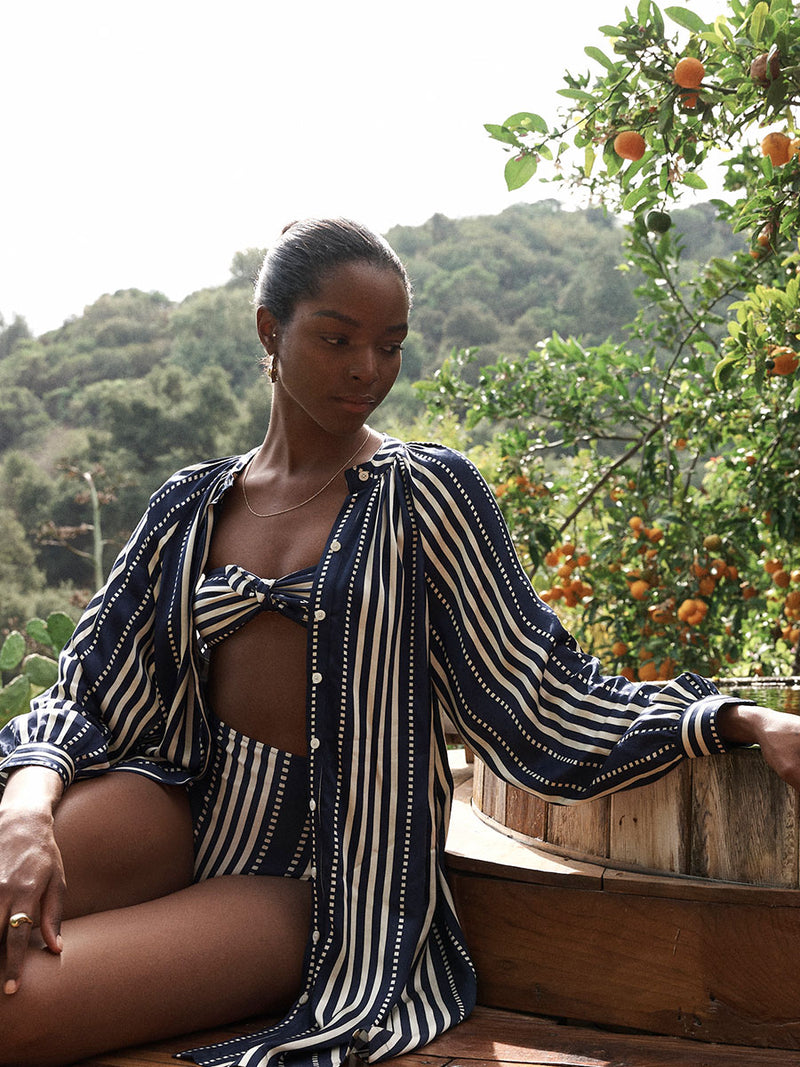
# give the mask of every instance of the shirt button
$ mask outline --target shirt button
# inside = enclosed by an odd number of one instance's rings
[[[312,934],[312,941],[315,945],[319,942],[320,938],[320,934],[319,930],[314,930]]]
[[[311,679],[313,684],[318,684],[322,682],[322,674],[319,672],[314,672]]]
[[[310,745],[311,749],[315,750],[319,748],[321,742],[318,737],[312,737],[310,741]]]
[[[309,808],[312,812],[316,810],[317,805],[316,804],[316,800],[312,799],[309,802]]]
[[[326,617],[326,612],[322,609],[317,609],[314,614],[315,621],[319,622],[323,621]]]
[[[309,1000],[309,996],[307,993],[303,993],[298,999],[298,1003],[302,1004],[306,1004]]]
[[[317,870],[316,866],[312,866],[309,872],[311,879],[316,879],[317,877]]]
[[[358,477],[362,482],[368,480],[370,476],[368,470],[362,468],[359,470]]]
[[[333,540],[330,546],[331,552],[338,552],[342,548],[341,543],[337,540]]]

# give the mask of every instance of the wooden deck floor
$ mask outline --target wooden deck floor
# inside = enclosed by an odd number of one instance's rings
[[[589,1027],[563,1025],[548,1019],[479,1007],[465,1023],[438,1038],[419,1053],[401,1057],[389,1062],[400,1067],[475,1067],[523,1065],[534,1067],[793,1067],[800,1064],[800,1053],[706,1044],[683,1039],[609,1032]],[[265,1021],[255,1021],[207,1034],[166,1041],[140,1049],[131,1049],[86,1060],[80,1067],[175,1067],[174,1053],[183,1048],[260,1029]]]

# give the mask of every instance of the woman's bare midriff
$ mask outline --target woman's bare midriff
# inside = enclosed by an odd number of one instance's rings
[[[307,632],[303,626],[274,612],[265,611],[220,643],[212,653],[208,690],[212,708],[218,718],[240,732],[275,748],[302,755],[306,754],[306,678]],[[344,499],[346,484],[344,476],[324,494],[301,511],[263,519],[253,516],[244,505],[238,484],[229,491],[215,522],[207,570],[235,563],[262,577],[274,579],[318,563]]]

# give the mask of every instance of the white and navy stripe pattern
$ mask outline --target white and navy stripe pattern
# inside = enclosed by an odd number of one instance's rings
[[[597,663],[579,650],[548,607],[535,596],[520,566],[490,490],[463,456],[436,445],[406,445],[388,438],[371,462],[347,473],[349,492],[317,569],[310,608],[308,674],[308,807],[311,815],[314,916],[304,990],[284,1021],[267,1031],[184,1054],[202,1064],[264,1066],[272,1061],[305,1067],[335,1067],[353,1051],[372,1061],[413,1050],[463,1018],[475,1002],[475,979],[446,881],[443,850],[452,789],[440,716],[444,710],[485,760],[508,780],[550,800],[573,803],[656,778],[683,758],[725,750],[715,730],[715,712],[725,701],[706,680],[686,674],[662,687],[603,676]],[[249,456],[182,471],[161,489],[62,657],[60,682],[0,734],[3,769],[32,762],[54,767],[65,779],[102,773],[112,762],[173,783],[203,775],[209,750],[209,719],[199,683],[199,659],[190,606],[207,554],[214,505]]]
[[[210,648],[220,642],[262,611],[275,611],[305,626],[308,622],[308,606],[317,567],[311,567],[277,579],[260,578],[238,565],[228,565],[212,571],[201,579],[194,597],[194,622],[203,647]]]
[[[308,807],[308,761],[306,757],[273,748],[240,733],[224,723],[216,721],[212,736],[214,755],[206,775],[188,788],[193,819],[196,881],[224,875],[266,875],[307,879],[311,868],[311,819]]]

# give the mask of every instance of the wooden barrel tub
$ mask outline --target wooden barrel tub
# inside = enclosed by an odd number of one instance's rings
[[[800,799],[765,765],[757,749],[740,749],[723,756],[686,761],[655,784],[575,806],[552,805],[502,782],[477,758],[473,771],[472,809],[481,821],[525,851],[524,874],[502,865],[455,859],[455,892],[478,968],[481,1003],[710,1041],[800,1050]],[[755,700],[800,713],[800,678],[784,685],[759,688]],[[481,874],[507,881],[506,890],[487,882],[480,892],[473,879]],[[800,1064],[800,1054],[786,1062]]]

